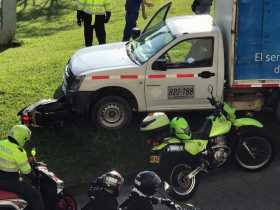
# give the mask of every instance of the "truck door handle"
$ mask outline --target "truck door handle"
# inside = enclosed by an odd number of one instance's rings
[[[204,71],[198,74],[199,77],[207,79],[208,78],[215,76],[215,73],[208,71]]]

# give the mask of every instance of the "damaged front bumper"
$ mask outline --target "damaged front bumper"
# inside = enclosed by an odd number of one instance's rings
[[[20,120],[22,124],[33,127],[37,127],[54,126],[63,125],[67,120],[71,120],[72,118],[72,114],[71,107],[67,102],[65,96],[62,97],[58,99],[45,99],[41,100],[22,109],[18,114],[20,116]]]

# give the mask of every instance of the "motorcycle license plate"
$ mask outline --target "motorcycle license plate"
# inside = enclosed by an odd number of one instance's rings
[[[158,155],[151,155],[150,158],[150,163],[156,164],[154,163],[159,164],[160,162],[160,156]]]

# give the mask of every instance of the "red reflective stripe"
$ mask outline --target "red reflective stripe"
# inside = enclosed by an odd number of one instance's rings
[[[263,84],[262,87],[269,88],[274,88],[279,87],[279,84]]]
[[[231,88],[241,89],[250,88],[251,86],[252,85],[244,84],[236,84],[231,86],[233,87]]]
[[[121,75],[120,78],[123,79],[138,79],[138,75]]]
[[[166,78],[166,75],[162,74],[157,74],[153,75],[148,75],[148,78],[151,79],[155,79]]]
[[[103,75],[99,75],[101,76],[92,76],[92,80],[100,80],[109,79],[109,76]]]
[[[193,78],[194,76],[194,74],[177,74],[177,78]]]

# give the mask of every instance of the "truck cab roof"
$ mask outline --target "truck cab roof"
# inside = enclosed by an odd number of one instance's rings
[[[179,35],[195,33],[208,33],[215,32],[219,29],[218,28],[214,23],[213,18],[209,15],[194,15],[190,16],[177,16],[166,19],[166,23],[174,36]]]

